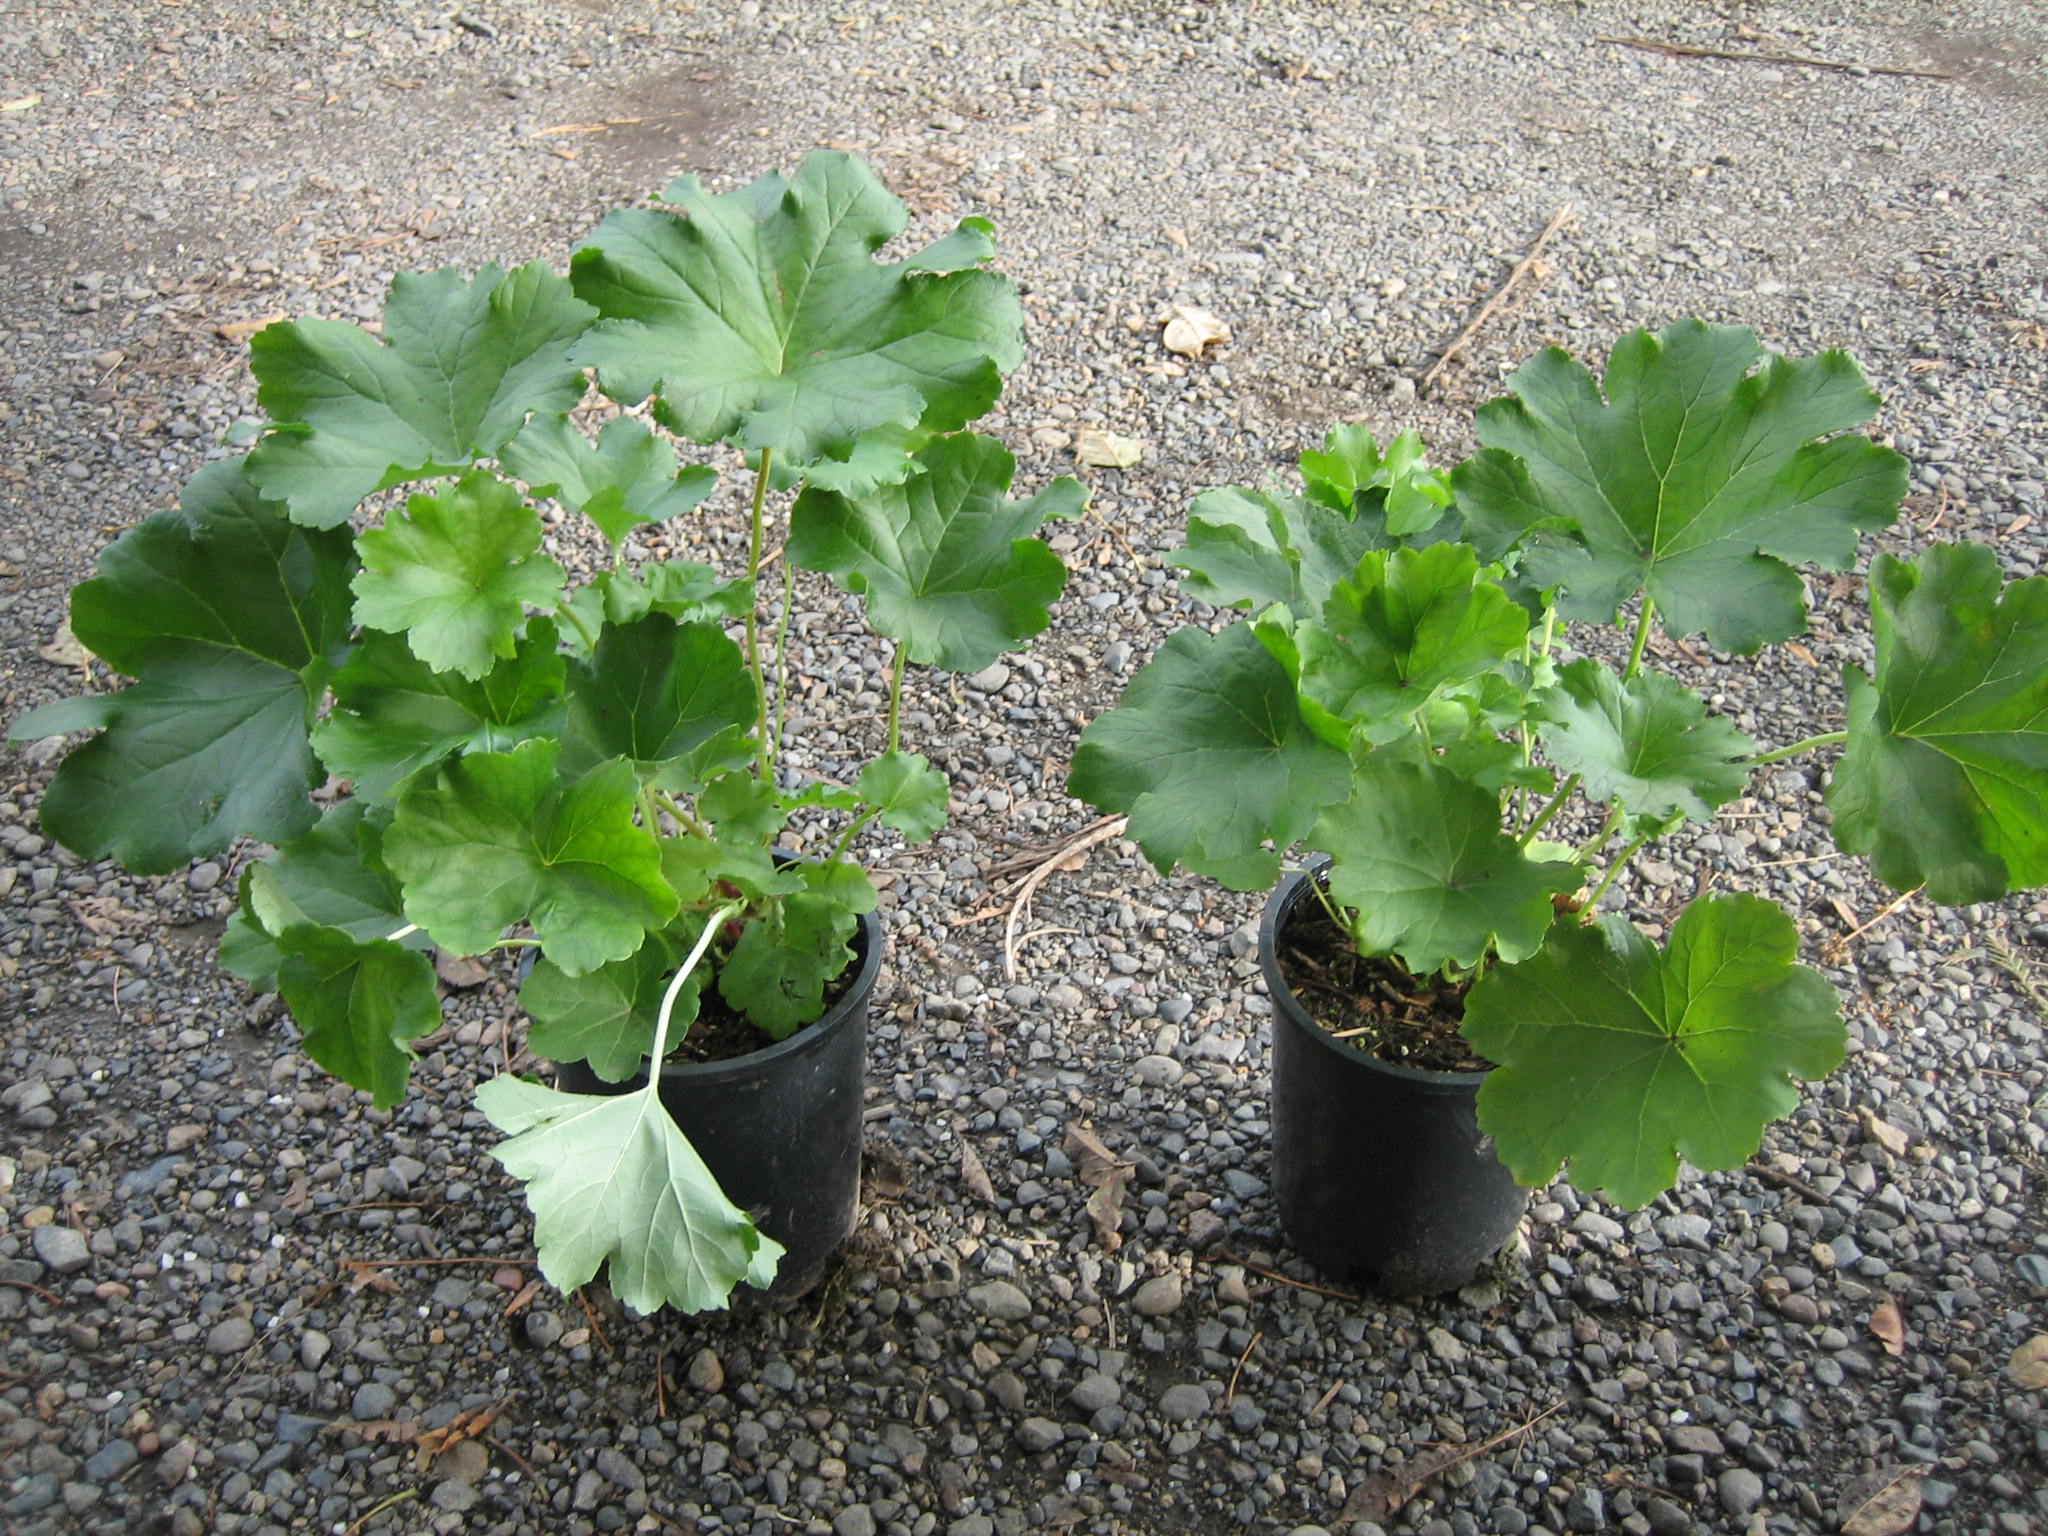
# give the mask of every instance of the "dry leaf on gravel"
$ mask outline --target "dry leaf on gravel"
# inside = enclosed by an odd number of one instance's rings
[[[75,638],[68,620],[59,624],[48,644],[38,648],[37,654],[41,659],[54,665],[84,668],[92,659],[92,654]]]
[[[1913,1527],[1921,1507],[1926,1468],[1893,1466],[1882,1468],[1854,1480],[1844,1490],[1837,1505],[1836,1518],[1842,1536],[1899,1536]]]
[[[325,1426],[328,1433],[354,1432],[370,1443],[411,1444],[421,1437],[421,1427],[417,1421],[378,1420],[370,1421],[335,1420]]]
[[[489,972],[475,959],[436,951],[434,966],[436,974],[443,983],[456,990],[468,990],[484,984],[489,978]]]
[[[1171,308],[1163,319],[1163,344],[1169,351],[1192,357],[1200,357],[1209,346],[1229,341],[1231,334],[1229,326],[1208,310],[1194,306],[1176,305]]]
[[[224,322],[216,327],[216,333],[221,339],[233,344],[240,344],[248,341],[256,334],[271,325],[286,320],[287,316],[281,312],[263,318],[238,321]]]
[[[990,1176],[970,1141],[963,1133],[959,1138],[961,1174],[969,1194],[979,1202],[991,1206],[996,1205],[996,1195]]]
[[[1069,1126],[1062,1149],[1074,1163],[1077,1175],[1083,1183],[1093,1188],[1085,1209],[1098,1243],[1108,1252],[1115,1253],[1121,1246],[1121,1203],[1123,1191],[1135,1165],[1117,1157],[1084,1125]]]
[[[1887,1354],[1896,1357],[1903,1354],[1906,1333],[1903,1315],[1896,1301],[1888,1298],[1872,1312],[1867,1326],[1869,1334],[1880,1342]]]
[[[1079,463],[1099,467],[1128,468],[1140,463],[1146,447],[1142,441],[1090,427],[1082,429],[1076,438],[1075,455]]]
[[[514,1400],[508,1396],[492,1404],[460,1412],[444,1426],[417,1435],[416,1470],[425,1471],[438,1456],[464,1441],[482,1437]]]
[[[2021,1344],[2013,1353],[2008,1362],[2007,1373],[2012,1381],[2023,1388],[2036,1391],[2048,1389],[2048,1335],[2037,1335]]]

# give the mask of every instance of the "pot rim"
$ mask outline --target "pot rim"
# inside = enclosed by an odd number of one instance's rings
[[[1270,894],[1262,912],[1259,933],[1259,959],[1273,1005],[1276,1029],[1281,1020],[1339,1060],[1443,1092],[1460,1093],[1475,1091],[1494,1070],[1444,1072],[1406,1066],[1352,1048],[1336,1040],[1313,1020],[1279,971],[1277,940],[1281,925],[1305,897],[1309,880],[1320,880],[1330,861],[1328,854],[1314,854],[1303,863],[1287,870]]]

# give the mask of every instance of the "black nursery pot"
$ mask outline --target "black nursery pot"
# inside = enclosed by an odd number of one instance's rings
[[[1290,1242],[1323,1272],[1399,1294],[1428,1294],[1466,1286],[1512,1235],[1527,1204],[1529,1192],[1513,1181],[1476,1123],[1476,1097],[1486,1074],[1429,1072],[1374,1059],[1334,1039],[1312,1019],[1280,975],[1277,938],[1299,903],[1313,899],[1305,872],[1285,878],[1266,904],[1260,931],[1260,958],[1273,1006],[1272,1091],[1273,1180],[1279,1215]]]
[[[864,914],[852,943],[856,956],[843,993],[820,1019],[786,1039],[743,1057],[708,1063],[669,1063],[663,1071],[660,1099],[735,1205],[749,1212],[760,1230],[787,1249],[767,1298],[792,1301],[817,1285],[832,1254],[851,1233],[857,1216],[860,1177],[866,1026],[883,950],[883,931],[876,915]],[[580,1093],[621,1093],[644,1082],[605,1084],[581,1061],[559,1064],[560,1087]],[[732,1293],[736,1307],[758,1293],[743,1285]]]

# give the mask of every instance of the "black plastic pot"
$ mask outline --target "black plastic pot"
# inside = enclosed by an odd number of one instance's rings
[[[787,1249],[767,1298],[790,1301],[814,1287],[856,1221],[860,1178],[866,1025],[883,949],[883,929],[873,913],[864,914],[852,943],[856,956],[845,991],[820,1019],[784,1040],[742,1057],[710,1063],[669,1063],[663,1070],[661,1100],[733,1202],[751,1214],[758,1228]],[[560,1087],[577,1093],[621,1093],[645,1083],[644,1075],[627,1084],[604,1084],[581,1061],[559,1064]],[[735,1306],[759,1294],[742,1285],[732,1294]]]
[[[1260,930],[1260,959],[1273,1005],[1272,1116],[1274,1191],[1283,1227],[1294,1247],[1325,1273],[1399,1294],[1427,1294],[1468,1285],[1514,1232],[1528,1201],[1528,1191],[1514,1183],[1476,1123],[1476,1097],[1486,1074],[1430,1072],[1376,1060],[1333,1038],[1311,1018],[1279,972],[1277,938],[1300,902],[1313,899],[1305,872],[1285,879],[1267,902]]]

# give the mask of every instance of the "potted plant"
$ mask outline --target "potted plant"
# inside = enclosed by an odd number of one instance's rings
[[[479,1106],[509,1137],[496,1154],[527,1186],[543,1273],[566,1289],[608,1267],[613,1290],[634,1309],[716,1307],[744,1280],[804,1285],[851,1226],[858,1175],[862,1024],[882,945],[873,884],[848,851],[870,823],[922,841],[946,818],[946,777],[899,741],[906,665],[977,671],[1043,628],[1066,571],[1033,531],[1085,504],[1073,480],[1010,501],[1014,461],[998,442],[959,430],[988,410],[1021,354],[1021,312],[979,218],[899,262],[873,259],[908,217],[858,160],[825,153],[724,196],[678,179],[657,207],[612,213],[575,254],[568,278],[544,266],[399,275],[378,332],[319,319],[271,326],[252,343],[263,427],[249,454],[202,468],[180,503],[124,533],[72,595],[74,633],[131,686],[40,708],[13,726],[14,739],[98,730],[66,758],[41,804],[44,827],[76,853],[156,874],[250,838],[273,846],[244,869],[222,959],[237,975],[283,994],[312,1059],[389,1108],[404,1097],[415,1042],[442,1019],[429,946],[461,956],[523,948],[531,1049],[566,1064],[564,1090],[504,1075],[482,1085]],[[803,779],[781,757],[790,715],[829,690],[792,674],[798,567],[834,577],[892,649],[880,750],[845,784]],[[747,547],[740,571],[645,555],[636,538],[703,503],[719,478],[712,464],[679,466],[673,439],[735,447],[747,472]],[[589,527],[601,568],[578,580],[548,552],[546,501]],[[617,407],[650,407],[583,431],[588,372]],[[670,1053],[701,1038],[737,1059],[678,1065]],[[769,515],[794,488],[783,533]]]
[[[1766,750],[1710,711],[1702,695],[1644,666],[1652,625],[1742,655],[1805,630],[1801,564],[1847,570],[1863,534],[1891,522],[1907,484],[1903,459],[1856,432],[1878,403],[1848,355],[1767,359],[1750,331],[1691,322],[1621,340],[1602,380],[1555,348],[1536,356],[1475,419],[1481,451],[1444,477],[1346,427],[1300,461],[1306,494],[1215,490],[1194,500],[1181,565],[1191,595],[1247,616],[1218,632],[1184,628],[1133,678],[1121,702],[1086,728],[1072,765],[1072,792],[1128,819],[1129,833],[1161,870],[1179,865],[1247,891],[1273,885],[1297,842],[1322,857],[1268,904],[1263,958],[1274,1001],[1275,1189],[1284,1224],[1312,1259],[1416,1291],[1460,1285],[1511,1231],[1522,1205],[1507,1179],[1539,1187],[1560,1171],[1634,1209],[1675,1183],[1681,1158],[1709,1170],[1741,1166],[1808,1081],[1840,1064],[1846,1041],[1834,988],[1798,962],[1792,917],[1756,895],[1704,893],[1684,908],[1661,946],[1601,902],[1633,854],[1688,823],[1709,822],[1761,766],[1839,744],[1827,798],[1835,841],[1889,885],[1945,904],[1984,901],[2048,880],[2048,580],[2002,584],[1992,551],[1938,546],[1910,563],[1878,554],[1869,573],[1875,671],[1846,670],[1846,727]],[[1620,626],[1572,655],[1559,620]]]

